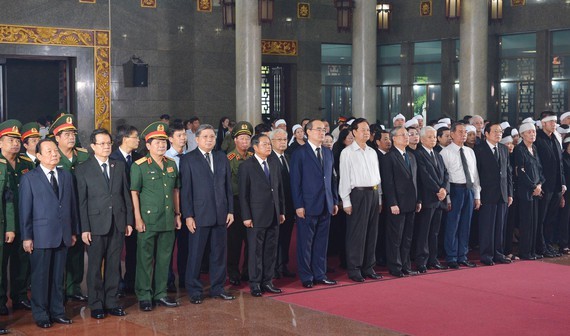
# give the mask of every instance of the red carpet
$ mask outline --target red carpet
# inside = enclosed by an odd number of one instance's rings
[[[510,265],[501,265],[435,273],[401,279],[390,279],[357,284],[341,281],[341,286],[328,287],[318,286],[309,291],[302,291],[298,280],[289,284],[279,283],[286,293],[272,297],[277,300],[298,305],[404,333],[421,335],[568,335],[570,323],[570,267],[540,262],[517,262]]]

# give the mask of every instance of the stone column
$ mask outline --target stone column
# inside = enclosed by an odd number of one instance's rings
[[[480,115],[484,118],[487,118],[488,84],[487,76],[488,58],[488,5],[487,1],[462,1],[460,24],[460,41],[459,78],[460,86],[458,119],[466,115]]]
[[[254,126],[261,122],[261,27],[258,20],[258,5],[257,1],[236,1],[236,121],[246,120],[250,122]]]
[[[375,123],[377,116],[376,99],[377,91],[376,84],[377,44],[376,1],[364,0],[356,0],[353,15],[353,25],[352,29],[353,33],[352,58],[352,108],[353,116],[366,118],[371,123]]]

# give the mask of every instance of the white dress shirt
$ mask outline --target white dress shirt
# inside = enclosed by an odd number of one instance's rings
[[[101,170],[102,173],[103,171],[102,163],[103,164],[107,164],[106,171],[107,177],[110,178],[110,165],[108,157],[107,160],[105,162],[101,161],[95,156],[94,157],[97,161]]]
[[[467,161],[469,171],[471,175],[471,179],[473,183],[474,199],[480,199],[480,189],[481,191],[476,158],[473,150],[466,146],[459,147],[453,142],[441,150],[440,154],[448,171],[450,183],[464,184],[466,183],[466,179],[459,150],[462,148]]]
[[[186,152],[183,148],[182,153],[177,152],[172,146],[165,152],[165,154],[164,155],[169,158],[170,158],[175,161],[177,168],[179,171],[179,167],[180,157],[178,157],[178,154],[180,154],[184,155]]]
[[[56,168],[55,168],[52,170],[49,169],[40,164],[40,166],[42,170],[46,176],[46,179],[47,177],[49,183],[51,184],[51,176],[50,172],[53,171],[54,171],[54,176],[59,186],[59,183],[58,172]]]
[[[343,149],[340,156],[339,175],[340,173],[339,191],[339,195],[342,200],[344,209],[351,206],[350,194],[353,188],[358,187],[372,187],[376,186],[378,190],[380,205],[381,203],[381,190],[380,185],[381,181],[378,157],[376,153],[371,147],[367,146],[363,149],[355,141],[350,145]]]
[[[36,161],[37,157],[26,151],[26,153],[25,153],[32,161],[34,164]]]
[[[214,164],[213,151],[210,151],[209,153],[210,163],[210,167],[212,172],[214,172]],[[198,148],[199,150],[202,154],[205,160],[206,157],[205,156],[206,152],[199,148]]]

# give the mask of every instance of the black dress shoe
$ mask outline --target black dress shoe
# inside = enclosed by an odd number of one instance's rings
[[[41,328],[50,328],[52,325],[50,321],[48,320],[38,320],[40,321],[36,321],[36,325]]]
[[[425,265],[421,265],[417,267],[418,272],[423,274],[424,273],[428,272],[427,271],[427,267]]]
[[[6,305],[0,305],[0,314],[1,316],[5,316],[9,315],[9,311]]]
[[[251,289],[251,295],[254,297],[262,297],[263,295],[263,293],[261,289],[259,288],[253,288],[255,289]]]
[[[117,316],[119,317],[124,316],[128,315],[127,314],[123,308],[119,306],[112,308],[107,310],[107,313],[113,316]]]
[[[450,269],[459,269],[460,267],[458,263],[456,262],[448,262],[447,265]]]
[[[72,324],[72,320],[65,316],[60,316],[62,317],[58,317],[52,318],[52,321],[56,323],[63,324]]]
[[[204,299],[202,295],[194,295],[190,297],[190,302],[193,304],[202,304]]]
[[[4,335],[9,333],[9,330],[4,328],[0,328],[0,335]]]
[[[31,305],[30,301],[26,299],[27,300],[22,300],[16,303],[13,303],[13,310],[23,309],[26,310],[31,310]]]
[[[365,274],[364,277],[376,280],[381,279],[382,279],[382,275],[379,274],[374,272],[373,273]]]
[[[549,251],[545,251],[543,255],[544,257],[549,258],[554,258],[557,256]]]
[[[420,274],[416,271],[415,271],[408,269],[402,269],[402,272],[404,275],[413,276]]]
[[[282,269],[280,272],[280,274],[284,277],[290,278],[294,278],[296,277],[296,273],[292,272],[287,269]]]
[[[88,299],[88,297],[81,294],[81,293],[77,293],[72,295],[67,295],[67,299],[70,300],[81,302],[86,302]]]
[[[282,290],[276,287],[271,283],[269,283],[262,285],[263,292],[264,291],[270,293],[277,294],[282,293]]]
[[[512,260],[505,257],[501,257],[503,258],[496,258],[495,261],[500,264],[508,264],[512,263]]]
[[[482,261],[481,262],[481,263],[487,266],[493,266],[496,264],[491,260],[484,260]]]
[[[155,299],[155,303],[160,306],[163,306],[171,308],[179,306],[179,303],[176,301],[166,296],[160,299],[156,300]]]
[[[313,281],[304,281],[306,282],[302,282],[302,286],[306,288],[312,288],[313,286]]]
[[[435,264],[430,264],[426,267],[429,269],[440,270],[445,270],[449,268],[450,267],[442,265],[439,263],[433,263]]]
[[[152,302],[148,300],[144,300],[139,302],[139,306],[140,310],[145,311],[152,311],[153,307],[152,306]]]
[[[406,276],[405,275],[404,273],[400,271],[401,272],[397,272],[389,271],[389,274],[395,277],[401,278]]]
[[[105,317],[105,311],[102,309],[93,309],[95,310],[91,310],[90,317],[96,319],[104,319]]]
[[[229,281],[231,285],[235,286],[239,286],[241,284],[241,280],[239,276],[235,277],[230,277]]]
[[[533,255],[519,255],[519,258],[523,260],[536,260],[537,258]]]
[[[543,258],[545,257],[541,254],[534,254],[534,260],[544,259]]]
[[[218,298],[224,300],[234,300],[235,298],[236,297],[232,295],[227,292],[223,291],[216,295],[211,296],[214,298]]]
[[[364,282],[365,280],[365,278],[360,275],[356,275],[352,276],[349,276],[349,279],[355,282]]]
[[[476,267],[476,264],[471,262],[467,260],[463,261],[458,262],[459,265],[461,265],[472,268],[472,267]]]
[[[315,284],[328,285],[335,285],[338,283],[334,280],[332,280],[325,277],[326,278],[324,278],[320,280],[315,280],[314,282]]]

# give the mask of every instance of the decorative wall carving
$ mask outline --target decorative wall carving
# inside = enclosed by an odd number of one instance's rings
[[[293,56],[298,56],[298,40],[261,40],[262,50],[262,54],[267,55]]]
[[[212,0],[197,0],[197,11],[200,12],[211,12],[212,10]]]
[[[141,0],[141,7],[146,8],[155,8],[157,7],[157,3],[156,0]]]

